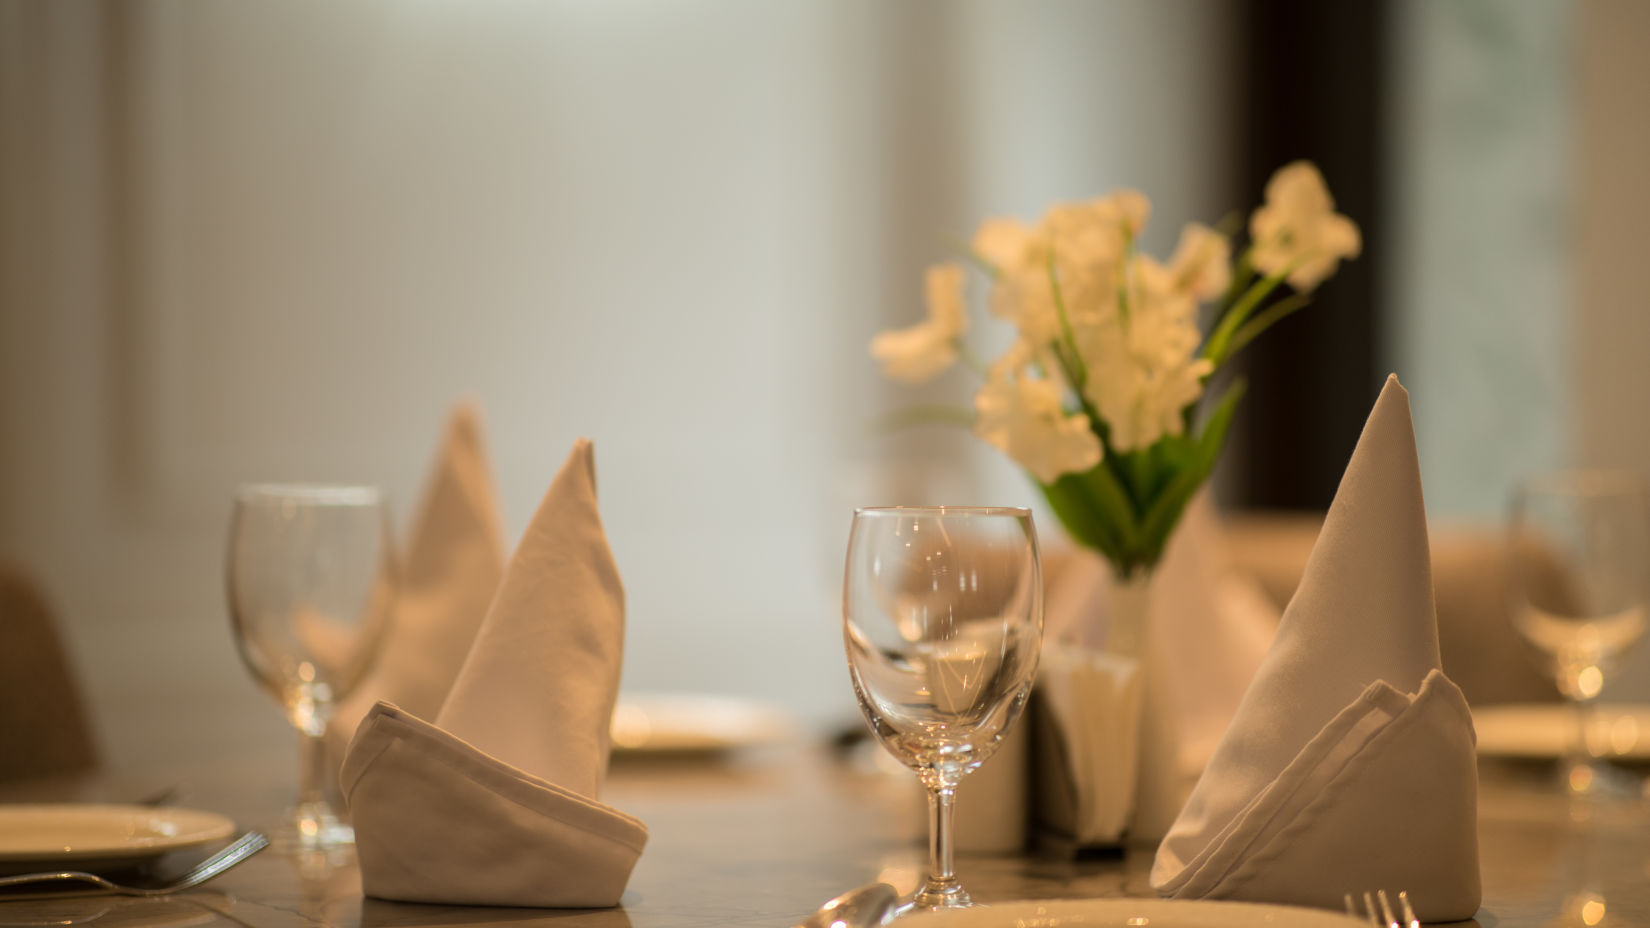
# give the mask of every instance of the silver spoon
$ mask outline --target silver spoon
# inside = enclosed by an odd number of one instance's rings
[[[890,884],[878,882],[859,887],[844,893],[826,902],[811,916],[798,924],[793,928],[870,928],[884,924],[898,897],[896,890]]]

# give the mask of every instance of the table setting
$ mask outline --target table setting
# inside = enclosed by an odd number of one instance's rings
[[[959,363],[979,374],[971,409],[903,415],[904,423],[960,422],[1026,473],[1035,505],[907,505],[875,500],[846,512],[840,614],[842,680],[863,715],[864,749],[835,747],[771,705],[727,696],[625,691],[626,577],[650,566],[618,563],[603,525],[594,442],[574,441],[517,541],[508,546],[476,404],[452,407],[406,539],[397,539],[382,490],[358,484],[247,483],[234,496],[226,548],[226,607],[239,660],[290,723],[301,746],[295,790],[285,747],[191,771],[181,802],[108,802],[124,788],[119,770],[0,783],[0,926],[77,924],[340,928],[553,923],[559,926],[1107,926],[1608,925],[1650,922],[1650,815],[1639,771],[1650,737],[1645,707],[1601,702],[1606,673],[1644,631],[1650,523],[1642,485],[1597,474],[1535,480],[1517,490],[1508,515],[1511,634],[1541,653],[1566,703],[1471,705],[1441,653],[1432,549],[1409,393],[1394,374],[1374,385],[1367,420],[1287,603],[1235,569],[1230,536],[1209,484],[1245,390],[1229,363],[1250,343],[1300,310],[1362,243],[1314,165],[1295,161],[1276,172],[1245,231],[1189,223],[1166,263],[1138,248],[1151,204],[1134,190],[1052,208],[1038,223],[988,219],[958,260],[927,271],[925,321],[875,336],[869,351],[892,379],[918,384]],[[984,279],[986,315],[1011,327],[1015,341],[989,365],[969,348],[968,265]]]

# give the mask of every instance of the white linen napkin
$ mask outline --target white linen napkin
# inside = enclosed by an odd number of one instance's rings
[[[1471,716],[1459,690],[1440,670],[1426,522],[1407,392],[1390,376],[1358,442],[1294,597],[1287,608],[1270,649],[1194,791],[1158,851],[1150,882],[1164,896],[1247,900],[1341,908],[1344,893],[1407,890],[1423,921],[1470,919],[1481,903],[1476,830],[1477,772]]]
[[[642,822],[597,801],[608,758],[611,716],[618,688],[623,639],[623,590],[596,507],[592,445],[580,439],[553,481],[505,572],[502,584],[434,724],[381,701],[367,714],[350,746],[340,780],[354,820],[364,893],[401,901],[555,907],[616,906],[647,838]]]
[[[1236,573],[1229,562],[1220,515],[1206,490],[1192,499],[1149,584],[1144,660],[1102,653],[1117,583],[1102,558],[1079,550],[1049,592],[1046,613],[1050,639],[1039,678],[1040,716],[1061,741],[1067,783],[1041,782],[1042,818],[1070,822],[1071,838],[1080,846],[1115,843],[1126,835],[1131,842],[1156,842],[1163,838],[1231,719],[1268,646],[1278,620],[1277,610],[1251,580]]]
[[[448,693],[500,583],[504,568],[503,536],[495,491],[484,449],[479,411],[471,403],[460,403],[449,413],[440,449],[405,548],[392,625],[374,670],[336,709],[327,731],[329,753],[339,763],[361,719],[380,700],[391,703],[420,718],[434,719]]]

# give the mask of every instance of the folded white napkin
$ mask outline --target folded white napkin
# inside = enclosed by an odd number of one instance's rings
[[[591,443],[580,440],[552,483],[505,572],[501,587],[433,724],[381,701],[366,715],[349,748],[340,780],[353,817],[364,892],[371,896],[404,901],[555,907],[597,907],[617,904],[648,835],[643,823],[597,801],[608,758],[611,713],[617,696],[623,640],[623,590],[597,511]]]
[[[420,718],[433,719],[447,695],[498,587],[504,567],[501,519],[483,445],[479,410],[464,402],[450,411],[438,456],[405,549],[395,603],[394,620],[373,673],[336,708],[327,736],[330,755],[340,761],[359,723],[377,701],[387,701]]]
[[[1091,552],[1078,551],[1049,592],[1046,614],[1050,640],[1039,676],[1040,717],[1061,742],[1067,783],[1041,782],[1040,817],[1068,822],[1072,839],[1082,845],[1161,840],[1190,792],[1264,655],[1278,621],[1276,609],[1250,579],[1238,575],[1230,566],[1220,515],[1207,491],[1193,498],[1148,586],[1144,657],[1137,659],[1102,652],[1120,590],[1103,560]]]
[[[1477,776],[1472,721],[1461,692],[1440,670],[1426,523],[1408,397],[1394,376],[1388,379],[1359,440],[1293,600],[1286,609],[1271,648],[1190,798],[1159,849],[1150,881],[1161,894],[1178,898],[1216,898],[1341,907],[1343,894],[1379,889],[1408,891],[1423,921],[1470,919],[1480,904],[1476,825]]]

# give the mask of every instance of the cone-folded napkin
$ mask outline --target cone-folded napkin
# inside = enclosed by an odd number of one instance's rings
[[[617,904],[648,835],[642,822],[598,801],[607,763],[611,714],[617,694],[623,641],[623,590],[596,508],[592,445],[581,439],[552,483],[515,552],[450,692],[432,722],[387,703],[378,702],[358,727],[340,777],[353,819],[365,894],[400,901],[556,907],[597,907]]]
[[[485,453],[479,412],[473,404],[461,403],[449,413],[441,445],[405,548],[391,629],[372,674],[338,706],[328,728],[329,754],[339,763],[360,721],[378,701],[389,702],[420,718],[433,719],[447,696],[498,587],[504,570],[503,540],[496,495]]]
[[[1390,376],[1365,425],[1293,599],[1285,611],[1275,638],[1207,767],[1157,853],[1150,882],[1163,896],[1275,902],[1341,908],[1344,893],[1406,890],[1424,922],[1471,919],[1480,903],[1476,824],[1477,771],[1471,718],[1464,697],[1440,669],[1426,522],[1407,392]]]

